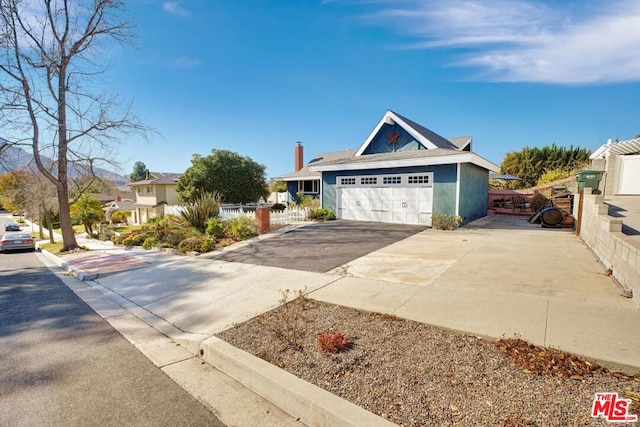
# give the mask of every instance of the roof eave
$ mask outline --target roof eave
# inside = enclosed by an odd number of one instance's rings
[[[326,165],[320,165],[310,168],[314,171],[322,172],[329,171],[356,170],[394,168],[418,166],[432,166],[446,164],[471,163],[481,167],[490,171],[496,171],[501,170],[499,166],[481,157],[474,153],[457,154],[429,157],[425,157],[406,159],[388,160]]]

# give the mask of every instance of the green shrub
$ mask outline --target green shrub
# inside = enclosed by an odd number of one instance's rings
[[[462,223],[462,219],[459,215],[444,214],[433,214],[432,217],[432,228],[440,230],[454,230]]]
[[[202,242],[199,252],[204,253],[214,251],[216,248],[216,244],[215,239],[211,238],[205,238]]]
[[[208,219],[206,230],[206,234],[215,238],[218,239],[225,237],[225,224],[223,220],[218,216]]]
[[[145,239],[142,245],[143,249],[152,249],[158,246],[159,242],[159,241],[158,237],[154,236],[153,237],[149,237]]]
[[[322,221],[335,220],[336,218],[334,213],[332,210],[321,208],[317,209],[315,209],[310,212],[309,217],[310,220],[318,220]]]
[[[314,198],[310,195],[306,195],[302,192],[298,192],[295,197],[294,201],[297,206],[301,208],[308,208],[315,209],[320,208],[320,199]]]
[[[111,222],[115,224],[127,224],[128,220],[129,212],[123,211],[116,211],[111,214]]]
[[[127,247],[137,246],[141,246],[143,244],[147,237],[144,233],[138,232],[136,233],[132,233],[126,237],[122,240],[122,244]]]
[[[193,251],[201,253],[215,250],[215,240],[209,237],[205,236],[195,236],[193,237],[189,237],[180,242],[178,246],[178,252],[182,253],[193,252]]]
[[[121,245],[124,239],[130,235],[130,233],[124,233],[119,235],[113,234],[115,235],[111,236],[111,240],[114,244],[119,245]]]
[[[561,168],[556,169],[551,169],[547,170],[541,175],[536,184],[538,186],[539,186],[559,180],[569,177],[571,174],[570,172]]]
[[[186,238],[180,242],[177,248],[179,253],[183,254],[189,252],[196,251],[201,247],[201,242],[199,237],[193,236],[195,237],[190,237]]]
[[[215,217],[219,214],[219,210],[221,203],[221,195],[216,192],[205,192],[194,199],[193,203],[184,207],[180,214],[191,226],[204,233],[209,219]]]
[[[246,217],[238,217],[231,220],[227,222],[227,236],[236,241],[240,241],[248,239],[254,237],[258,235],[254,221]]]

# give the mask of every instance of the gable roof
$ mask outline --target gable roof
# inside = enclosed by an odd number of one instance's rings
[[[178,178],[182,175],[179,173],[172,173],[154,172],[150,172],[148,178],[141,181],[137,181],[129,183],[129,186],[154,185],[152,184],[177,184]]]
[[[456,146],[458,150],[462,150],[471,151],[472,136],[464,136],[460,137],[448,138],[449,141]]]
[[[426,128],[388,109],[387,111],[367,138],[357,151],[354,156],[360,156],[372,142],[384,124],[398,125],[412,136],[420,144],[425,148],[429,149],[442,148],[456,150],[460,149],[455,144],[445,138]]]

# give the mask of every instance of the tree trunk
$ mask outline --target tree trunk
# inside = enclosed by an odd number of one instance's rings
[[[39,234],[39,238],[40,240],[44,240],[44,236],[42,223],[43,219],[42,206],[41,204],[38,208],[38,220]]]
[[[59,206],[60,227],[62,232],[63,244],[62,251],[68,251],[79,248],[72,225],[71,220],[69,201],[68,178],[68,141],[67,126],[66,103],[66,69],[67,65],[66,58],[61,61],[59,69],[58,84],[58,166],[58,182],[56,183]]]
[[[53,226],[52,222],[51,213],[48,209],[45,209],[45,219],[47,223],[50,243],[53,244],[55,243],[55,240],[53,232]]]

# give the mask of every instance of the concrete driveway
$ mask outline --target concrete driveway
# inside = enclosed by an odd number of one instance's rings
[[[617,288],[585,244],[569,229],[546,229],[517,217],[485,217],[453,232],[428,229],[405,240],[397,242],[335,268],[332,273],[349,276],[416,285],[428,285],[456,290],[467,289],[548,297],[597,298],[617,295]]]
[[[242,247],[211,256],[220,261],[234,262],[315,272],[325,272],[423,231],[427,227],[421,226],[337,220],[318,223],[294,229],[288,232],[262,240],[258,240]]]

